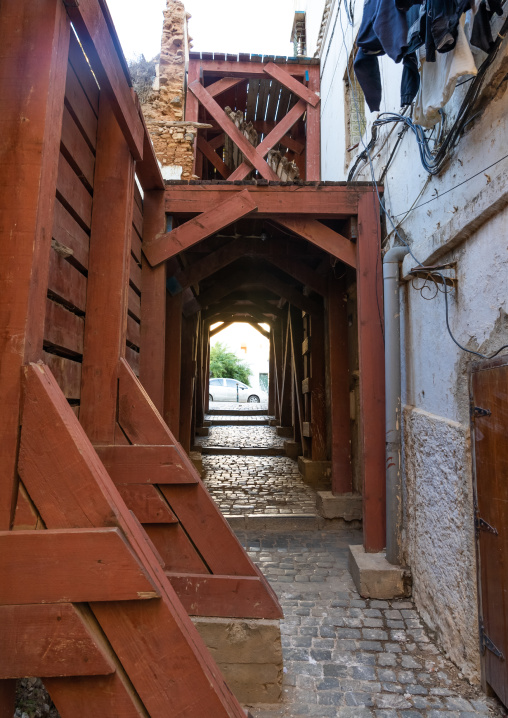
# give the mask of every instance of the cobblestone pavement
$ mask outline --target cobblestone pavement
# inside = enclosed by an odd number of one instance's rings
[[[209,410],[233,410],[239,412],[245,412],[261,410],[267,411],[268,407],[267,402],[252,403],[244,402],[240,403],[232,402],[209,402]]]
[[[350,543],[361,543],[361,531],[264,532],[261,537],[252,531],[237,532],[240,540],[271,582],[279,597],[285,617],[281,624],[284,661],[283,704],[250,707],[253,718],[270,718],[306,716],[321,718],[471,718],[475,716],[506,716],[496,700],[487,698],[478,688],[470,686],[453,665],[437,650],[411,601],[382,601],[362,599],[356,591],[347,568],[347,548]]]
[[[209,437],[196,437],[195,444],[204,447],[210,446],[219,447],[258,448],[279,448],[283,450],[285,438],[277,436],[275,427],[263,426],[215,426],[217,427],[210,427]]]
[[[316,515],[315,492],[302,481],[296,462],[286,457],[229,456],[217,455],[211,456],[203,455],[204,483],[221,510],[226,515],[273,514],[307,514]]]

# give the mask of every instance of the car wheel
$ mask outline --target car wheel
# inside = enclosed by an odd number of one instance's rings
[[[248,403],[259,403],[260,401],[259,397],[256,395],[250,395],[247,400]]]
[[[213,398],[211,394],[209,394],[209,401],[213,401]]]

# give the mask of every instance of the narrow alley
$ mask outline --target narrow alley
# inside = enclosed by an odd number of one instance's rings
[[[363,599],[356,590],[347,567],[349,545],[362,543],[362,531],[345,527],[344,522],[324,520],[315,512],[315,490],[303,482],[295,461],[285,456],[282,441],[270,423],[269,414],[253,410],[250,405],[211,403],[206,419],[210,435],[198,439],[194,449],[203,451],[203,479],[213,498],[235,530],[243,546],[268,579],[276,592],[284,612],[281,626],[284,667],[282,703],[274,705],[248,707],[253,718],[289,718],[293,716],[312,716],[318,718],[400,718],[469,718],[473,716],[506,716],[505,712],[496,699],[486,697],[477,687],[472,687],[438,649],[410,600],[387,601]]]

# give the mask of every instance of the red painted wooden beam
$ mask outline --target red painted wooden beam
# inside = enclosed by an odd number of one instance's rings
[[[319,96],[314,92],[310,90],[288,73],[286,69],[282,68],[280,65],[276,65],[272,62],[264,66],[264,71],[279,82],[288,89],[313,107],[316,107],[320,100]]]
[[[224,179],[228,179],[233,171],[225,164],[221,158],[204,138],[197,136],[197,147],[219,172]]]
[[[215,207],[166,234],[160,236],[143,248],[144,253],[151,265],[155,266],[206,238],[240,218],[256,210],[257,206],[247,189],[239,193],[227,199]]]
[[[291,217],[276,215],[274,221],[290,230],[296,234],[314,244],[351,267],[356,268],[356,254],[355,245],[349,240],[320,222],[317,219],[305,217]]]

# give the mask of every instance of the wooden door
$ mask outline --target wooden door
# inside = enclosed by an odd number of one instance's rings
[[[478,567],[480,604],[480,638],[482,651],[483,681],[491,687],[504,704],[508,705],[508,448],[508,355],[479,363],[472,370],[472,414],[476,494],[476,513],[475,520],[477,532]]]

